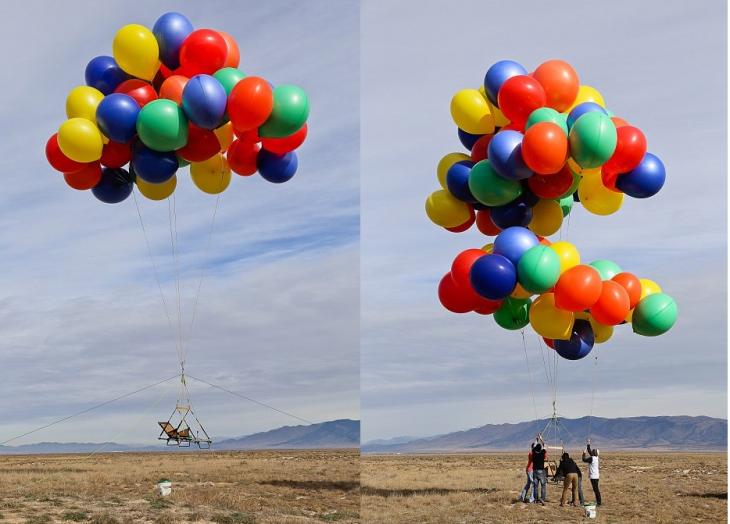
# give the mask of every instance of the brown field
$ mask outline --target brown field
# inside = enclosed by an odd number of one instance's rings
[[[362,521],[370,523],[531,523],[586,522],[625,524],[668,523],[727,523],[727,455],[723,453],[631,453],[606,451],[601,458],[601,490],[603,501],[596,520],[583,519],[581,509],[574,507],[558,507],[562,486],[548,485],[548,502],[545,507],[515,502],[525,481],[524,466],[526,454],[499,453],[444,455],[363,456],[361,463],[362,501]],[[587,501],[595,500],[584,468],[583,490]]]
[[[359,482],[359,453],[356,449],[335,451],[304,451],[102,454],[92,456],[66,455],[0,456],[0,523],[87,522],[101,524],[136,522],[147,523],[212,522],[220,524],[288,524],[336,521],[343,523],[359,522],[360,499]],[[156,494],[155,484],[162,477],[173,482],[173,495],[163,498]]]

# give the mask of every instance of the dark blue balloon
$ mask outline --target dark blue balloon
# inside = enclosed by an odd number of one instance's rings
[[[452,165],[447,172],[446,179],[447,188],[454,197],[465,202],[471,203],[476,201],[469,188],[468,182],[471,169],[474,163],[469,161],[461,161]]]
[[[573,194],[573,198],[574,202],[580,203],[580,199],[577,191],[576,190]]]
[[[87,85],[96,88],[105,95],[112,94],[118,85],[131,77],[120,68],[112,56],[97,56],[88,63],[85,70],[85,80]]]
[[[528,74],[527,70],[520,64],[514,61],[508,60],[502,60],[492,65],[485,74],[484,85],[486,93],[490,101],[497,106],[497,99],[499,90],[504,82],[513,76],[524,75]]]
[[[594,333],[589,321],[583,320],[575,320],[571,336],[569,340],[553,340],[554,347],[558,354],[562,357],[569,360],[575,360],[582,359],[590,353],[594,345],[595,340]]]
[[[532,219],[533,213],[532,208],[524,203],[514,201],[504,205],[492,208],[490,216],[493,223],[498,227],[503,230],[511,227],[518,226],[526,227]]]
[[[647,198],[656,194],[664,186],[666,175],[665,168],[661,160],[653,154],[647,152],[638,166],[628,173],[620,174],[616,180],[616,187],[628,195],[635,198]]]
[[[192,77],[185,86],[182,95],[182,107],[189,120],[201,128],[212,130],[219,126],[222,122],[226,113],[227,95],[224,87],[217,79],[209,75],[201,74]]]
[[[133,189],[133,178],[128,171],[122,168],[102,168],[102,177],[98,185],[92,188],[92,192],[97,199],[105,203],[113,204],[122,202],[130,195]]]
[[[517,272],[515,266],[506,257],[496,254],[488,254],[477,259],[473,264],[470,271],[470,281],[473,288],[476,293],[485,298],[492,300],[499,300],[508,296],[513,292],[517,282]]]
[[[132,152],[131,165],[135,174],[143,180],[149,183],[161,183],[165,182],[174,176],[179,166],[178,160],[174,151],[168,152],[158,152],[147,147],[141,143],[136,143]]]
[[[175,69],[179,67],[179,51],[183,42],[193,30],[193,24],[183,15],[176,12],[168,12],[158,18],[153,27],[152,31],[159,45],[159,56],[164,65],[171,69]]]
[[[486,205],[481,203],[477,201],[471,203],[472,206],[475,211],[486,210],[491,209],[491,206]]]
[[[509,259],[516,268],[520,259],[525,252],[539,243],[539,241],[534,233],[524,227],[508,227],[499,233],[495,239],[493,252]]]
[[[466,132],[459,128],[458,128],[458,136],[460,141],[464,147],[470,151],[475,143],[480,138],[485,135],[471,134]]]
[[[131,140],[136,133],[136,123],[138,115],[140,111],[140,107],[137,101],[128,95],[121,93],[113,93],[103,98],[97,107],[96,114],[97,124],[104,135],[114,141],[123,143]]]
[[[534,194],[527,184],[523,182],[522,187],[523,185],[522,193],[513,201],[510,203],[523,204],[529,207],[533,207],[540,201],[540,197]]]
[[[257,169],[262,177],[266,180],[273,183],[282,183],[291,179],[296,172],[298,165],[297,155],[294,151],[281,155],[277,155],[263,149],[258,153],[257,160]]]
[[[604,114],[608,114],[606,110],[601,106],[594,102],[585,102],[578,105],[568,114],[566,122],[569,130],[580,117],[581,116],[589,112],[598,111]]]
[[[502,130],[494,135],[488,146],[488,158],[492,166],[499,175],[506,179],[513,180],[525,179],[530,177],[534,174],[525,163],[522,157],[521,146],[524,135],[518,131],[510,130]]]

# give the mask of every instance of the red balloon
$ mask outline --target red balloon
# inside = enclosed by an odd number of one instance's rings
[[[191,123],[188,126],[188,140],[185,146],[177,150],[177,153],[184,159],[190,162],[201,162],[211,158],[219,152],[221,147],[217,137],[213,131],[201,128]]]
[[[494,135],[492,134],[481,136],[472,146],[471,153],[471,161],[475,163],[486,159],[488,155],[487,151],[490,142]]]
[[[130,79],[119,84],[115,90],[115,93],[123,93],[133,98],[142,107],[148,103],[158,98],[157,93],[152,85],[148,82],[138,79]]]
[[[228,99],[228,114],[235,129],[242,131],[257,129],[269,118],[273,108],[273,90],[265,79],[253,76],[249,76],[238,82],[232,90]]]
[[[298,148],[304,141],[307,135],[307,124],[305,123],[300,129],[291,135],[285,137],[275,138],[261,138],[262,148],[279,155],[283,155]]]
[[[609,172],[620,173],[626,173],[637,167],[641,162],[647,150],[647,141],[642,131],[634,126],[627,125],[617,128],[617,139],[616,148],[612,156],[604,164],[602,168]]]
[[[242,176],[250,176],[257,172],[257,157],[261,147],[260,143],[244,141],[240,139],[237,139],[232,142],[227,151],[227,160],[232,171]]]
[[[534,175],[527,179],[529,189],[537,196],[544,199],[555,199],[561,196],[571,188],[575,177],[566,164],[558,173],[550,175]]]
[[[88,164],[77,162],[65,156],[58,146],[57,137],[57,133],[51,136],[47,142],[45,150],[46,157],[49,163],[54,169],[63,173],[71,173],[82,169]]]
[[[550,240],[544,237],[537,235],[538,240],[540,244],[547,246],[549,246],[553,243]]]
[[[601,324],[606,325],[617,325],[624,321],[630,309],[630,300],[627,291],[618,283],[611,280],[607,280],[602,282],[602,288],[598,300],[590,307],[590,312],[594,319]]]
[[[534,110],[545,106],[547,102],[546,94],[541,84],[535,79],[527,75],[518,75],[510,78],[503,83],[498,94],[498,106],[504,115],[511,123],[523,128],[530,114]]]
[[[86,190],[91,189],[99,183],[102,177],[102,171],[100,161],[90,163],[86,164],[84,168],[79,171],[71,173],[64,173],[64,178],[67,184],[74,189],[79,190]]]
[[[465,292],[455,284],[449,272],[441,280],[438,287],[438,296],[441,303],[447,310],[456,313],[466,313],[472,311],[474,306],[474,302],[470,294]]]
[[[169,99],[175,101],[178,105],[182,104],[182,93],[189,79],[187,77],[180,75],[172,75],[165,80],[161,85],[159,92],[159,98]]]
[[[225,39],[219,32],[209,29],[198,29],[189,34],[182,44],[180,50],[180,66],[176,72],[189,78],[198,74],[206,74],[211,75],[224,66],[228,53],[228,46]]]
[[[155,76],[152,81],[152,86],[158,93],[161,87],[161,86],[167,78],[173,74],[172,71],[163,64],[161,64]]]
[[[458,233],[464,232],[469,229],[475,222],[475,212],[473,207],[469,206],[470,212],[470,218],[461,225],[449,228],[444,228],[451,232]]]
[[[262,142],[262,138],[258,134],[258,129],[253,129],[246,131],[240,131],[233,127],[234,135],[240,139],[245,142],[256,143]]]
[[[631,310],[640,302],[642,292],[641,283],[638,277],[628,272],[623,272],[614,276],[611,280],[622,286],[627,292],[629,299],[629,304]]]
[[[235,40],[229,33],[222,31],[217,31],[224,40],[226,44],[227,52],[225,60],[222,67],[230,67],[234,68],[238,67],[240,60],[240,52],[237,44]]]
[[[530,127],[525,133],[522,142],[521,151],[524,162],[531,170],[540,175],[551,175],[557,173],[564,167],[568,157],[568,138],[559,126],[551,122],[540,122]]]
[[[601,294],[602,287],[602,283],[600,275],[597,270],[590,266],[586,265],[576,265],[562,273],[554,288],[555,302],[556,307],[569,311],[577,312],[587,309],[594,305],[598,300]]]
[[[622,192],[616,186],[616,182],[618,177],[621,173],[613,171],[609,171],[602,167],[601,172],[601,176],[603,185],[607,188],[615,192]]]
[[[483,234],[489,236],[496,236],[502,231],[499,227],[495,225],[491,218],[491,214],[489,210],[481,210],[477,211],[476,216],[476,224],[479,231]]]
[[[458,254],[452,264],[451,271],[451,275],[458,287],[471,287],[470,278],[469,276],[472,266],[476,260],[487,254],[480,249],[468,249]]]
[[[570,64],[560,60],[550,60],[543,63],[530,75],[541,84],[546,94],[546,100],[547,106],[561,112],[565,111],[573,103],[579,92],[579,80],[577,74]]]
[[[526,122],[524,122],[520,125],[514,122],[511,122],[499,129],[500,131],[503,130],[512,130],[517,131],[521,133],[524,133],[524,129]]]
[[[554,349],[554,342],[552,339],[548,339],[544,337],[542,337],[544,342],[549,348]]]
[[[492,314],[498,310],[501,306],[503,301],[501,300],[490,300],[480,296],[475,293],[476,300],[473,308],[474,312],[479,314],[486,315]]]
[[[131,143],[123,143],[110,141],[102,147],[102,155],[99,162],[104,166],[111,168],[119,168],[127,164],[131,159],[132,150],[131,149]]]

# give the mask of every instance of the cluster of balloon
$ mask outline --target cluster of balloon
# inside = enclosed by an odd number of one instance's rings
[[[250,176],[257,172],[268,182],[283,183],[294,177],[298,164],[296,150],[306,139],[309,102],[306,93],[299,87],[289,84],[273,85],[260,76],[248,76],[239,69],[240,53],[235,40],[227,33],[210,29],[194,29],[190,21],[181,13],[169,12],[159,17],[151,30],[139,24],[126,25],[115,34],[112,46],[113,56],[97,56],[88,63],[85,72],[86,85],[73,88],[66,99],[67,119],[46,143],[46,156],[51,166],[62,173],[67,184],[77,190],[90,190],[102,202],[117,203],[127,199],[136,184],[140,193],[151,200],[161,200],[171,195],[176,187],[178,169],[189,164],[192,181],[204,193],[219,194],[229,186],[232,172],[242,176]]]
[[[525,226],[538,235],[548,236],[558,231],[574,202],[580,202],[589,213],[608,216],[620,209],[625,194],[635,198],[645,198],[655,195],[662,187],[666,178],[664,166],[658,157],[647,151],[647,141],[642,131],[608,110],[602,96],[595,88],[580,84],[577,73],[567,62],[552,59],[541,64],[530,74],[520,63],[504,59],[487,69],[483,86],[477,89],[464,89],[456,93],[451,100],[451,115],[458,128],[458,138],[468,151],[448,153],[438,162],[437,173],[441,189],[431,194],[426,201],[426,212],[434,223],[453,232],[464,232],[476,223],[478,230],[487,235],[494,235],[511,226]]]
[[[575,246],[566,241],[551,242],[522,226],[511,226],[499,233],[493,242],[480,249],[468,249],[458,254],[449,272],[439,281],[438,294],[441,304],[450,311],[457,313],[475,312],[484,315],[492,314],[498,325],[509,330],[524,329],[528,324],[563,358],[575,360],[585,357],[592,350],[594,343],[603,343],[611,338],[614,326],[630,322],[634,332],[644,336],[656,336],[666,333],[677,320],[677,303],[653,281],[624,271],[613,261],[600,259],[584,265]]]

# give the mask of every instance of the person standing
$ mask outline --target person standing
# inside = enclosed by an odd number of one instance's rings
[[[535,441],[531,446],[533,469],[533,494],[535,502],[544,506],[547,496],[547,475],[545,469],[545,462],[547,458],[547,454],[544,441],[541,434],[539,432]],[[540,487],[540,495],[538,499],[538,489]]]
[[[568,493],[572,491],[571,505],[575,505],[577,498],[582,506],[584,502],[581,483],[582,478],[582,474],[579,467],[566,451],[561,458],[561,462],[556,472],[556,476],[563,476],[564,480],[563,491],[561,499],[560,506],[563,507],[567,501]]]
[[[530,491],[533,486],[533,473],[532,450],[528,454],[528,461],[525,470],[527,476],[526,483],[523,488],[520,494],[519,498],[521,502],[526,502],[533,503],[535,500],[535,490]]]
[[[590,438],[589,440],[588,438],[586,451],[583,454],[582,461],[589,464],[589,477],[596,500],[597,506],[600,506],[602,502],[599,484],[599,450],[591,448]]]

